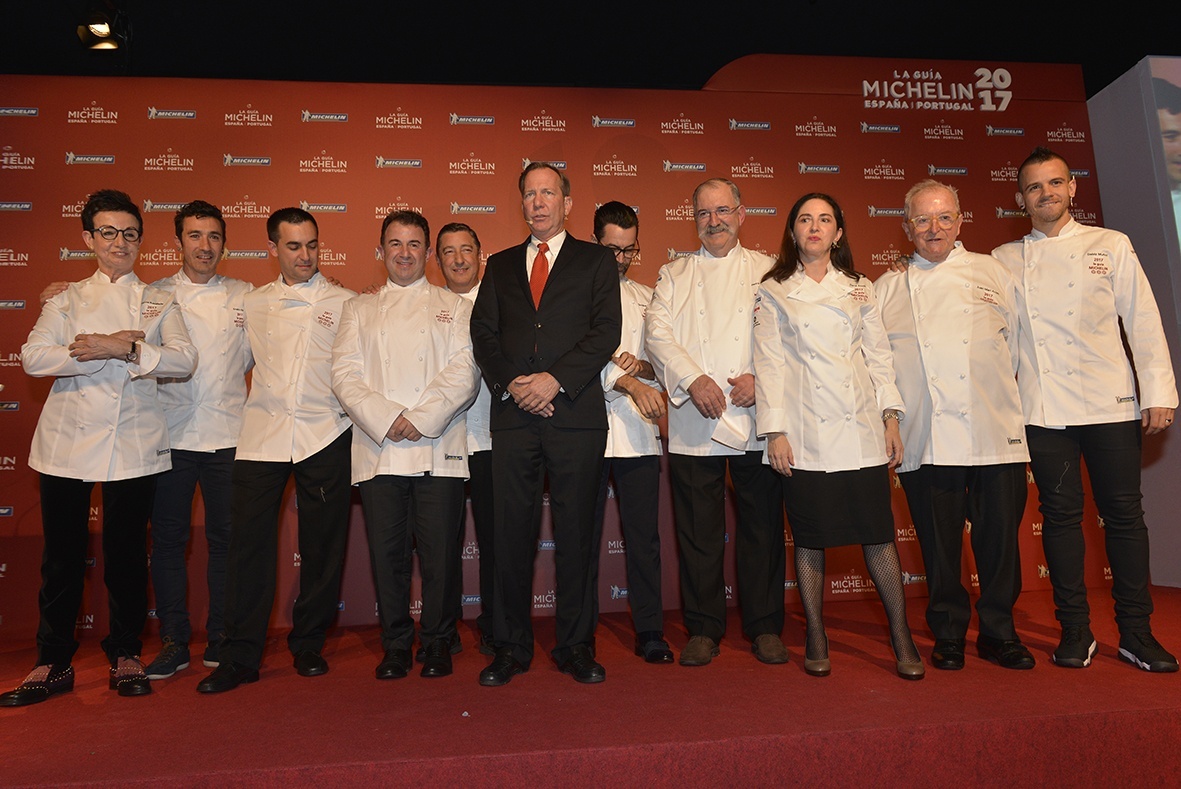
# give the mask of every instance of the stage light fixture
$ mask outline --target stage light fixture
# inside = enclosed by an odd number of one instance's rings
[[[115,4],[105,3],[107,10],[94,10],[88,13],[85,22],[77,26],[77,34],[84,47],[96,50],[116,50],[130,46],[130,20]]]

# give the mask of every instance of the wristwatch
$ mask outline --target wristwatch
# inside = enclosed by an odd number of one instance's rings
[[[896,420],[900,425],[904,419],[904,415],[902,412],[895,410],[888,410],[883,412],[882,417],[883,422],[891,419]]]
[[[131,351],[124,357],[126,362],[131,363],[136,363],[139,359],[139,355],[136,342],[132,341],[131,347]]]

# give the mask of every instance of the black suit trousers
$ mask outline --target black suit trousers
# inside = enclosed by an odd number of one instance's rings
[[[294,474],[298,509],[298,542],[300,554],[300,591],[292,609],[293,627],[287,639],[291,653],[320,650],[338,609],[351,499],[350,472],[351,428],[318,452],[297,463],[236,460],[233,473],[232,523],[226,594],[226,640],[219,652],[220,659],[253,668],[260,667],[277,583],[278,522],[284,491],[289,480]]]
[[[493,477],[496,489],[494,535],[495,570],[494,637],[498,649],[511,647],[514,657],[527,667],[533,658],[533,635],[531,617],[533,594],[533,570],[539,535],[538,491],[548,475],[555,548],[556,590],[556,645],[551,654],[559,665],[569,658],[573,646],[592,646],[596,624],[591,577],[595,503],[606,441],[606,430],[556,428],[546,419],[537,419],[522,427],[493,431]]]

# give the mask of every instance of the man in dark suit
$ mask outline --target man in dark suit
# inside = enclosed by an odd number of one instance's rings
[[[478,679],[483,686],[501,686],[529,667],[533,652],[531,615],[533,563],[538,541],[538,491],[548,473],[556,553],[556,646],[551,653],[559,668],[584,684],[604,681],[606,671],[595,661],[591,647],[596,624],[590,570],[597,488],[606,442],[607,418],[598,375],[620,343],[621,315],[618,277],[614,260],[605,248],[569,237],[563,226],[572,205],[569,180],[550,164],[535,162],[526,167],[519,180],[524,218],[533,231],[524,243],[490,256],[470,324],[474,353],[492,396],[490,417],[495,491],[494,549],[496,558],[493,634],[497,654]]]

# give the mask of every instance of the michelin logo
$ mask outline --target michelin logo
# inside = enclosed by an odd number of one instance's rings
[[[592,115],[592,128],[633,128],[637,125],[635,119],[627,118],[603,118],[596,115]]]
[[[394,168],[422,168],[422,159],[412,158],[387,158],[380,156],[375,156],[375,165],[377,169]]]
[[[348,113],[328,113],[312,112],[305,109],[301,111],[301,122],[307,123],[310,122],[348,122]]]
[[[148,119],[152,120],[165,119],[182,119],[191,120],[196,118],[196,110],[177,110],[159,109],[151,106],[147,108]]]
[[[255,156],[236,156],[227,153],[223,155],[223,166],[271,166],[271,157]]]

